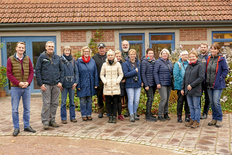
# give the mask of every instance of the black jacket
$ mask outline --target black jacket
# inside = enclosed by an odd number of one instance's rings
[[[186,69],[182,84],[182,89],[180,90],[184,90],[185,94],[191,96],[201,96],[202,92],[202,86],[201,84],[204,80],[205,75],[204,74],[204,70],[200,62],[198,61],[194,64],[189,64]],[[189,91],[187,90],[187,86],[189,85],[193,88]]]
[[[106,62],[106,56],[107,58],[106,52],[104,56],[102,56],[98,53],[96,54],[91,58],[94,59],[97,67],[98,78],[100,82],[101,78],[100,80],[100,74],[101,68],[104,62]]]

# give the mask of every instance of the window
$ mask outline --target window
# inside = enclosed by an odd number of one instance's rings
[[[215,31],[213,32],[212,33],[212,43],[219,43],[220,46],[229,47],[231,50],[232,48],[232,31]]]
[[[135,49],[137,52],[137,56],[139,59],[140,61],[141,59],[145,54],[144,55],[145,51],[144,36],[144,34],[142,33],[121,33],[119,34],[120,50],[122,50],[121,43],[123,40],[127,40],[130,44],[130,49]]]
[[[152,48],[155,52],[155,58],[157,59],[159,56],[160,51],[164,48],[168,49],[171,53],[175,48],[175,37],[174,33],[150,33],[149,36],[150,48]]]

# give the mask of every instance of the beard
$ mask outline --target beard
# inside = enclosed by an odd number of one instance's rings
[[[122,50],[124,52],[128,52],[129,51],[129,47],[125,49],[123,47]]]

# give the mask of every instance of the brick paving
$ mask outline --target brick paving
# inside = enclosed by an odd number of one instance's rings
[[[177,153],[198,154],[232,154],[232,114],[224,114],[223,119],[223,127],[219,128],[207,126],[208,122],[213,118],[210,114],[206,120],[201,120],[199,128],[193,129],[185,127],[184,123],[177,123],[175,115],[171,115],[172,120],[163,122],[146,122],[145,117],[140,115],[140,120],[133,123],[129,122],[129,118],[127,118],[123,121],[119,121],[115,124],[111,124],[107,123],[108,118],[104,115],[102,119],[98,118],[96,113],[92,114],[94,120],[85,122],[80,119],[81,113],[76,111],[78,123],[73,123],[68,120],[68,124],[61,124],[60,115],[60,107],[57,111],[56,121],[61,126],[58,128],[49,128],[49,130],[43,130],[40,116],[42,105],[41,97],[32,97],[31,102],[31,126],[38,132],[34,133],[23,132],[23,125],[22,116],[23,112],[22,103],[20,103],[19,111],[21,132],[20,132],[19,136],[41,136],[64,137],[70,137],[78,139],[91,139],[115,141],[123,143],[127,143],[144,145],[152,147],[161,148],[173,151]],[[1,121],[0,126],[0,136],[11,136],[13,131],[13,126],[12,122],[10,96],[5,98],[0,98],[0,103],[1,107],[0,112]]]

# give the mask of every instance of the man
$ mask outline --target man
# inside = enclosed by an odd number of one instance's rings
[[[128,53],[130,49],[130,46],[128,41],[126,40],[124,40],[124,42],[123,40],[121,44],[122,48],[122,54],[123,60],[124,62],[127,57],[129,53]]]
[[[198,59],[201,63],[204,69],[206,69],[206,63],[209,55],[208,50],[208,45],[205,43],[201,43],[200,49],[200,53],[198,57]],[[202,114],[201,119],[206,119],[208,114],[210,103],[208,94],[207,89],[206,83],[205,80],[202,83],[202,91],[203,89],[202,94],[204,91],[205,97],[205,102],[204,109]],[[205,71],[204,72],[205,74]]]
[[[105,45],[102,43],[101,42],[98,46],[98,53],[96,54],[92,57],[95,61],[97,68],[99,82],[99,86],[97,90],[98,106],[98,113],[99,113],[98,117],[101,118],[103,117],[104,108],[103,97],[103,84],[100,78],[100,74],[101,68],[103,64],[106,60],[106,54]]]
[[[19,102],[22,96],[23,106],[24,111],[23,113],[24,131],[28,132],[32,132],[35,133],[36,131],[32,129],[29,122],[30,120],[30,106],[31,92],[30,83],[32,82],[34,73],[32,63],[29,57],[24,53],[25,51],[25,43],[23,42],[18,42],[16,46],[16,53],[8,58],[7,63],[7,76],[11,84],[11,96],[12,114],[14,129],[13,136],[17,136],[20,132],[19,123],[19,116],[18,112]]]
[[[41,114],[41,118],[43,125],[43,127],[46,131],[49,127],[50,126],[55,127],[59,127],[59,125],[55,122],[55,118],[56,112],[59,102],[60,87],[62,90],[62,85],[61,81],[63,81],[63,74],[64,74],[61,60],[59,56],[54,53],[54,46],[55,46],[54,42],[50,41],[47,41],[45,47],[46,51],[43,52],[39,57],[36,64],[36,75],[37,83],[41,90],[42,94],[43,105]]]

